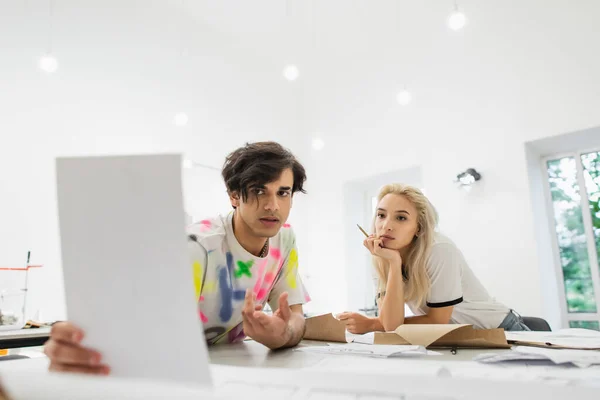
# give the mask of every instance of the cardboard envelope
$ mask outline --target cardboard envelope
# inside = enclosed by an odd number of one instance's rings
[[[311,317],[306,319],[306,329],[303,339],[314,340],[333,342],[347,342],[345,324],[337,319],[330,313]]]
[[[489,329],[483,330],[473,329],[473,325],[461,324],[403,324],[392,332],[376,332],[374,336],[374,344],[378,344],[419,345],[427,347],[493,348],[510,348],[503,329]]]

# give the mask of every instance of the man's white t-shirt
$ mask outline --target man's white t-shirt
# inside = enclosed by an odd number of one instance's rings
[[[269,239],[269,251],[267,256],[263,258],[257,257],[245,250],[239,243],[234,235],[232,222],[234,213],[228,215],[201,221],[188,227],[189,239],[188,243],[194,276],[194,283],[199,309],[199,317],[202,321],[207,342],[210,344],[238,342],[244,339],[242,315],[246,290],[251,288],[256,296],[256,303],[264,305],[267,301],[273,311],[277,310],[279,297],[283,292],[287,292],[289,305],[304,304],[311,300],[298,274],[298,255],[294,233],[289,225],[285,224],[276,236]]]

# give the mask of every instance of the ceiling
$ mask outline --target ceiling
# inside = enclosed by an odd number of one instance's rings
[[[187,0],[181,3],[190,16],[224,34],[244,47],[266,54],[273,58],[299,59],[299,63],[317,63],[320,59],[365,57],[370,56],[393,59],[418,60],[428,54],[447,55],[449,51],[461,51],[461,57],[469,57],[483,49],[495,49],[500,52],[519,49],[529,45],[545,45],[538,52],[549,46],[559,47],[563,44],[585,46],[585,41],[571,42],[573,38],[598,38],[596,26],[600,13],[600,2],[592,0],[580,0],[576,2],[565,0],[468,0],[458,1],[459,8],[467,15],[468,23],[464,30],[455,33],[447,28],[446,19],[455,6],[452,0],[258,0],[251,1],[235,0]]]

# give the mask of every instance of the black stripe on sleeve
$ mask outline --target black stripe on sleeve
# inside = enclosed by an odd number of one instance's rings
[[[463,297],[460,297],[460,298],[453,300],[445,302],[436,303],[432,303],[428,302],[426,303],[429,308],[440,308],[452,306],[459,304],[463,302]]]

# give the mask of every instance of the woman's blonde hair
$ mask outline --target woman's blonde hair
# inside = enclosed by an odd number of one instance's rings
[[[381,188],[377,197],[379,203],[386,195],[391,194],[403,196],[413,204],[417,210],[418,216],[417,222],[418,226],[417,234],[410,245],[406,256],[403,260],[403,273],[407,279],[405,283],[405,301],[413,302],[420,306],[426,297],[431,285],[426,266],[434,240],[435,231],[438,221],[438,214],[434,207],[423,193],[417,188],[408,185],[398,184],[390,184]],[[383,293],[386,289],[389,267],[380,263],[379,258],[374,256],[373,263],[378,275],[378,294]],[[373,220],[372,232],[375,232],[375,226],[377,215],[376,211]]]

